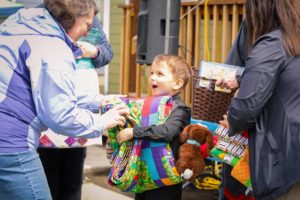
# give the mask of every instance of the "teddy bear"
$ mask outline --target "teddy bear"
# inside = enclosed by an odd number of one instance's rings
[[[179,157],[175,165],[177,170],[181,175],[183,179],[193,181],[197,176],[201,174],[205,167],[205,162],[200,149],[201,144],[206,143],[208,153],[213,147],[213,135],[207,127],[199,124],[191,124],[184,128],[183,132],[179,136],[179,142],[182,144],[179,149]]]

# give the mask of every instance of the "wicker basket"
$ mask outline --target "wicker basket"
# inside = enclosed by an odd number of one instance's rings
[[[192,118],[197,119],[213,122],[218,122],[223,119],[223,115],[226,114],[229,105],[234,94],[234,92],[230,93],[218,92],[201,87],[196,87],[197,82],[198,84],[199,78],[199,69],[197,68],[193,68],[193,76],[192,109]]]

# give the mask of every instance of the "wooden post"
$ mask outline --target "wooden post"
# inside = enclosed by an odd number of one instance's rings
[[[200,52],[201,32],[201,28],[200,23],[201,25],[201,10],[199,6],[197,6],[196,11],[195,29],[195,47],[194,52],[195,57],[193,66],[190,67],[199,67],[200,61]]]
[[[231,38],[232,43],[234,42],[238,32],[239,27],[238,14],[238,5],[233,5],[232,12],[232,40]]]
[[[136,84],[135,88],[136,94],[135,93],[136,97],[140,97],[141,95],[141,66],[138,62],[136,65]]]
[[[151,96],[152,94],[150,87],[150,85],[148,85],[148,79],[146,79],[148,87],[147,88],[147,92],[148,96]],[[147,67],[146,71],[147,69],[147,74],[150,75],[150,73],[151,65],[147,66]]]
[[[223,14],[222,23],[222,45],[221,58],[221,62],[224,62],[227,56],[228,51],[230,46],[230,41],[228,41],[229,37],[229,18],[228,5],[223,5],[222,16]]]
[[[218,7],[219,6],[215,5],[213,7],[213,30],[212,53],[212,61],[217,62],[221,61],[218,59],[221,58],[217,55],[219,55],[218,51],[220,46],[219,43],[220,43],[219,30],[219,14]]]
[[[131,28],[130,33],[131,41],[131,48],[132,50],[130,55],[129,74],[129,93],[135,91],[136,82],[136,78],[135,74],[137,73],[136,57],[137,51],[137,42],[138,22],[138,16],[140,4],[140,0],[130,0],[131,6],[132,4],[131,15]]]
[[[120,89],[119,87],[120,94],[125,94],[124,89],[124,73],[125,61],[124,63],[125,55],[125,47],[124,49],[125,41],[125,36],[126,18],[126,12],[125,8],[123,8],[122,23],[121,32],[121,36],[120,53],[120,80]]]
[[[186,60],[187,62],[191,67],[192,63],[192,58],[193,40],[193,19],[192,12],[190,12],[189,14],[188,12],[187,30],[187,53]],[[191,87],[191,83],[189,82],[186,87],[185,89],[184,96],[185,101],[187,105],[190,105],[191,99],[191,91],[190,93]],[[188,9],[189,12],[191,10],[191,6],[189,6]]]
[[[209,53],[210,55],[209,49],[210,51],[209,44],[210,27],[210,7],[211,6],[207,5],[207,9],[204,15],[204,44],[203,42],[204,46],[204,60],[209,61],[210,59]]]
[[[183,19],[180,19],[179,34],[179,49],[178,54],[180,57],[184,57],[184,53],[182,53],[186,50],[184,48],[183,50],[184,42],[184,32],[185,28],[184,24],[185,22],[185,18],[181,18]],[[180,12],[180,16],[182,16],[184,14],[185,10],[185,8],[183,7],[181,7]]]
[[[129,75],[130,59],[130,55],[131,49],[130,51],[131,45],[131,32],[130,34],[131,28],[131,8],[127,8],[129,9],[126,9],[126,19],[125,36],[125,48],[124,71],[124,82],[120,84],[124,84],[124,94],[128,95],[129,93],[129,80],[130,76]]]

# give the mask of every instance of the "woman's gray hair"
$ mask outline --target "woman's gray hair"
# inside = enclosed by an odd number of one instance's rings
[[[75,23],[75,22],[79,17],[88,16],[88,15],[93,8],[96,15],[98,11],[98,10],[94,0],[44,0],[44,3],[47,10],[60,22],[62,26],[65,30],[67,32],[72,28]]]

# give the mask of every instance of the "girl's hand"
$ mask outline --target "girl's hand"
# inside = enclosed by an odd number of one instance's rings
[[[119,125],[120,126],[124,126],[126,122],[125,115],[129,115],[130,114],[128,109],[125,104],[121,104],[119,105],[118,105],[109,110],[102,115],[100,116],[102,120],[102,122],[106,130],[107,129],[112,128]]]
[[[129,140],[133,138],[133,128],[127,128],[125,129],[124,129],[117,134],[117,141],[120,145],[124,142]]]

